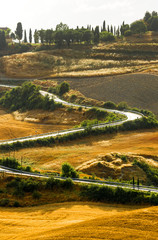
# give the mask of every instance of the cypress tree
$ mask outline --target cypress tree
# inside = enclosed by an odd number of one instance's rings
[[[94,43],[97,43],[95,44],[99,43],[99,37],[100,35],[99,30],[99,26],[96,26],[94,33]]]
[[[0,31],[0,50],[4,50],[7,46],[6,40],[5,33],[4,31]]]
[[[104,19],[103,24],[103,26],[102,31],[106,31],[106,24]]]
[[[111,32],[113,35],[113,26],[111,24]]]
[[[17,22],[17,27],[15,32],[16,36],[16,37],[19,41],[20,44],[20,40],[21,40],[23,35],[23,31],[21,22],[19,22],[18,24]]]
[[[29,35],[29,42],[32,43],[32,30],[30,28]]]
[[[34,41],[35,43],[39,43],[39,33],[36,29],[34,33]]]
[[[26,30],[24,32],[24,43],[27,43],[27,39]]]

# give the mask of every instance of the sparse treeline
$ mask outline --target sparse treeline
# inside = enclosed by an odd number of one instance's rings
[[[134,22],[129,25],[123,22],[121,26],[115,26],[106,24],[104,19],[102,26],[97,26],[94,28],[89,25],[88,24],[86,28],[84,27],[74,29],[70,29],[68,25],[62,23],[58,24],[54,30],[52,28],[48,29],[43,29],[37,30],[37,29],[33,32],[30,27],[28,38],[27,35],[26,30],[23,30],[21,22],[17,23],[16,30],[9,35],[13,40],[17,39],[21,44],[21,42],[26,43],[31,43],[33,42],[37,44],[49,44],[47,45],[54,44],[59,48],[65,45],[70,46],[70,44],[78,44],[82,43],[91,44],[97,44],[100,42],[109,42],[114,41],[121,37],[125,36],[129,36],[133,34],[140,34],[144,33],[148,31],[154,31],[158,32],[158,14],[155,10],[151,13],[147,11],[142,19]],[[9,33],[4,31],[0,30],[0,50],[7,48],[6,38]]]

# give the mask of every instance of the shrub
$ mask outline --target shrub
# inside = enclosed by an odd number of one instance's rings
[[[108,101],[104,103],[103,106],[105,108],[112,109],[116,109],[117,108],[116,104],[111,101]]]
[[[66,180],[62,182],[62,187],[65,189],[72,189],[74,185],[74,184],[71,178],[67,178]]]
[[[100,41],[102,42],[111,41],[115,41],[115,38],[113,34],[106,31],[104,31],[100,33]]]
[[[59,187],[60,185],[60,180],[56,179],[55,180],[52,176],[51,178],[49,178],[46,182],[45,188],[51,190],[52,190]]]
[[[13,207],[20,207],[20,203],[17,201],[16,200],[13,204]]]
[[[8,206],[10,201],[9,200],[9,199],[4,198],[0,200],[0,206]]]
[[[34,191],[32,195],[33,199],[39,200],[41,198],[42,194],[40,192],[36,191]]]
[[[72,166],[68,163],[64,163],[62,166],[62,177],[73,178],[77,178],[80,176],[78,174]]]

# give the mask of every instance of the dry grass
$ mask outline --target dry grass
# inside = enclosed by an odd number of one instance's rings
[[[158,51],[158,44],[142,43],[141,44],[135,43],[114,43],[112,44],[100,44],[97,46],[88,46],[86,47],[81,45],[75,48],[71,49],[64,49],[47,51],[35,52],[29,53],[17,54],[10,56],[6,56],[0,59],[0,71],[4,73],[6,76],[13,77],[21,78],[54,77],[82,77],[115,75],[129,73],[147,71],[151,71],[157,73],[157,69],[158,63],[157,57],[153,54]],[[141,51],[139,55],[136,51]]]
[[[79,111],[75,110],[71,112],[71,113],[66,110],[68,109],[62,109],[56,110],[53,112],[47,112],[42,110],[38,110],[30,111],[23,113],[15,112],[12,114],[8,113],[4,110],[0,108],[0,127],[1,129],[0,140],[10,139],[15,138],[38,134],[55,131],[71,128],[75,125],[79,124],[79,123],[85,119],[83,115]]]
[[[131,206],[125,206],[108,204],[82,203],[73,203],[69,203],[55,204],[38,207],[17,209],[8,209],[0,208],[0,228],[4,230],[0,232],[1,239],[6,240],[12,239],[21,240],[19,239],[28,240],[40,240],[38,239],[47,240],[52,239],[56,240],[93,239],[99,240],[102,239],[118,239],[122,240],[141,239],[156,240],[158,236],[158,232],[157,228],[158,222],[158,207],[150,207],[142,208]]]
[[[47,171],[51,171],[55,170],[60,171],[61,167],[64,162],[70,162],[75,168],[86,162],[112,152],[118,152],[122,154],[129,154],[129,153],[141,155],[148,155],[148,158],[152,158],[152,156],[158,156],[158,131],[139,131],[135,132],[120,133],[115,135],[98,136],[91,137],[80,140],[73,142],[69,142],[66,144],[57,146],[49,147],[32,148],[28,149],[22,149],[16,152],[15,151],[15,156],[20,159],[22,156],[25,163],[29,164],[33,167],[38,169]],[[8,153],[5,153],[4,156],[8,156]],[[14,155],[14,152],[9,154]]]

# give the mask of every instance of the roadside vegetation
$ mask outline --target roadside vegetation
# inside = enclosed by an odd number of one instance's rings
[[[50,203],[53,203],[69,201],[91,201],[108,203],[135,204],[145,204],[158,205],[158,195],[134,190],[130,190],[119,188],[115,188],[104,186],[99,186],[91,184],[86,185],[84,184],[75,184],[69,177],[65,180],[60,180],[51,178],[44,180],[39,180],[32,178],[14,177],[10,176],[0,180],[0,206],[7,207],[15,207],[32,206]]]

